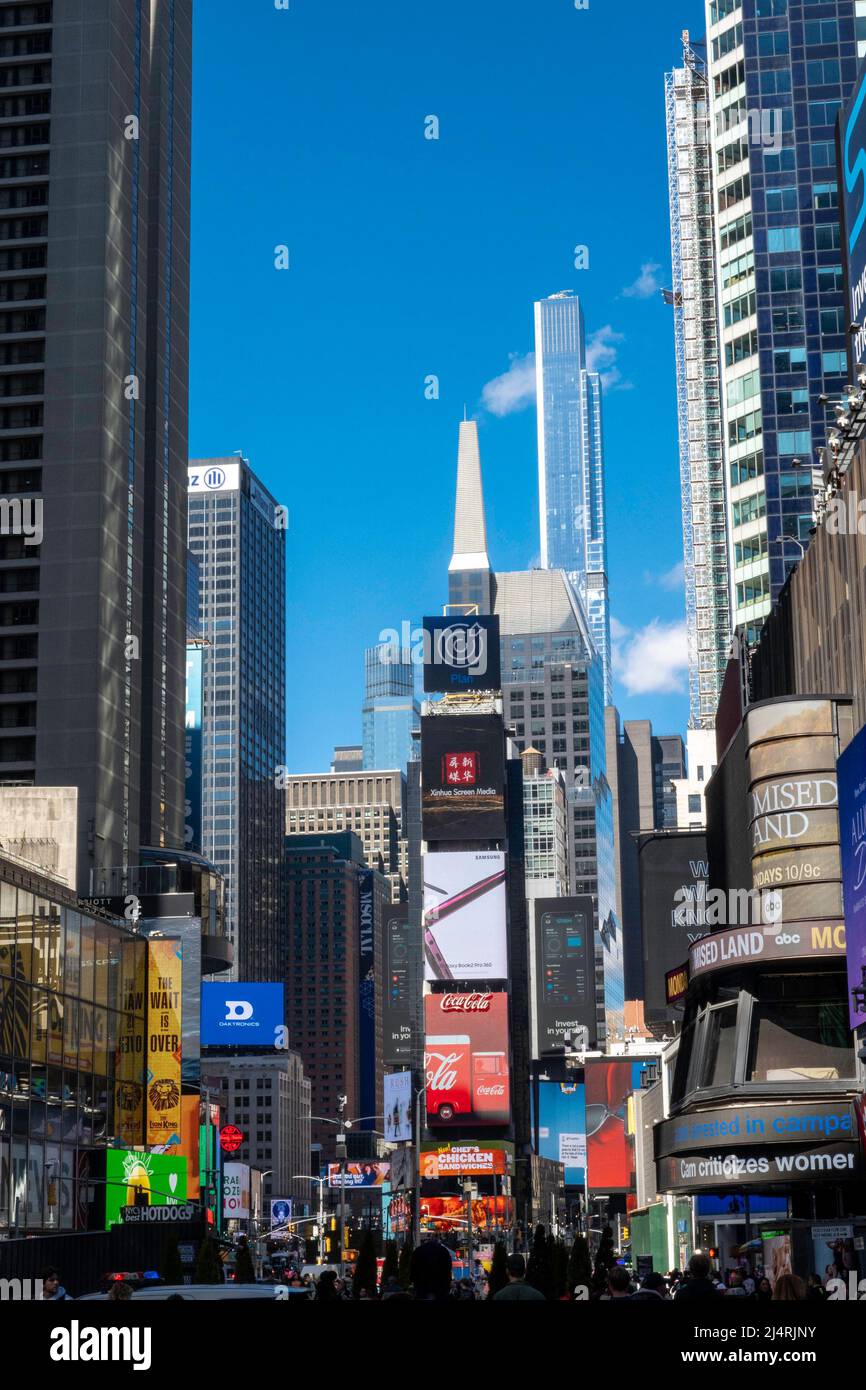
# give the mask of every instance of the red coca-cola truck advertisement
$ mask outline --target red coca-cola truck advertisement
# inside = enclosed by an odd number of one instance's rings
[[[425,1066],[427,1122],[429,1127],[506,1126],[510,1118],[508,1000],[506,992],[491,993],[452,993],[430,994],[425,998]]]

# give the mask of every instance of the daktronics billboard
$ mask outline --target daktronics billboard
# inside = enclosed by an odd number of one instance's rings
[[[849,1015],[852,1029],[866,1022],[866,1010],[856,1004],[852,991],[863,984],[863,970],[866,965],[866,728],[860,730],[838,760],[839,817],[848,981]]]
[[[504,736],[502,718],[497,715],[443,715],[425,715],[421,721],[422,805],[422,836],[429,842],[461,840],[491,840],[503,838],[505,833],[504,788]]]
[[[687,959],[691,945],[709,932],[706,916],[708,868],[706,834],[685,832],[641,836],[638,842],[638,858],[645,989],[645,1017],[649,1023],[676,1017],[666,996],[666,976]]]
[[[586,1047],[595,1043],[597,1026],[596,1020],[594,933],[594,910],[591,896],[569,898],[541,899],[535,900],[535,956],[536,1056],[541,1057],[564,1045],[566,1032],[570,1034],[574,1045]]]
[[[593,1191],[607,1193],[634,1191],[635,1186],[634,1136],[631,1132],[631,1095],[640,1088],[643,1063],[631,1060],[623,1061],[587,1059],[585,1067],[586,1148],[588,1187]]]
[[[424,909],[423,922],[426,981],[443,980],[505,979],[508,975],[506,930],[505,855],[501,852],[442,852],[424,856]]]
[[[473,1143],[422,1144],[421,1163],[421,1181],[439,1181],[455,1177],[508,1175],[513,1169],[513,1145],[505,1144],[495,1147],[486,1147]]]
[[[235,1045],[274,1046],[280,1029],[284,1026],[284,984],[278,983],[221,982],[203,981],[201,987],[201,1043],[206,1046]]]
[[[340,1163],[329,1163],[328,1168],[328,1185],[332,1188],[382,1188],[390,1179],[390,1162],[347,1162],[342,1172]]]
[[[427,1123],[430,1128],[452,1127],[507,1126],[510,1116],[508,998],[505,993],[446,993],[427,995],[425,999],[425,1059]]]

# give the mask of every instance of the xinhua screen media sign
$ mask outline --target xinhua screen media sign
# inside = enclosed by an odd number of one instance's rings
[[[201,1041],[204,1046],[236,1045],[273,1046],[278,1032],[284,1025],[284,987],[281,983],[203,982],[201,1001]]]

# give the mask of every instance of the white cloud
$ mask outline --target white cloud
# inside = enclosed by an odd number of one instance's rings
[[[602,386],[605,391],[632,389],[632,383],[624,381],[617,363],[618,344],[624,341],[624,335],[614,330],[611,325],[607,324],[597,330],[588,337],[586,344],[587,370],[600,373]]]
[[[661,282],[658,278],[657,273],[661,268],[659,263],[649,262],[641,265],[641,272],[635,281],[621,291],[623,297],[646,299],[651,298],[661,290]]]
[[[614,673],[630,695],[641,695],[653,693],[679,693],[685,689],[685,676],[688,666],[686,625],[684,621],[665,623],[656,618],[644,627],[635,632],[612,618],[611,627]]]
[[[684,562],[680,561],[669,569],[657,576],[657,582],[662,589],[675,592],[683,587],[684,583]]]
[[[488,382],[482,389],[481,398],[483,407],[493,415],[500,417],[521,411],[534,403],[536,390],[535,359],[534,352],[523,356],[513,353],[510,357],[510,365],[506,372]]]

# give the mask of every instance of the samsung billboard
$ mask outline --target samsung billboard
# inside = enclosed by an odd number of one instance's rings
[[[425,961],[425,979],[429,981],[448,980],[505,979],[508,973],[506,919],[505,856],[501,851],[440,852],[423,856],[424,886],[423,926]]]
[[[212,982],[204,981],[201,987],[201,1041],[203,1046],[274,1046],[284,1025],[284,985],[279,983]]]

